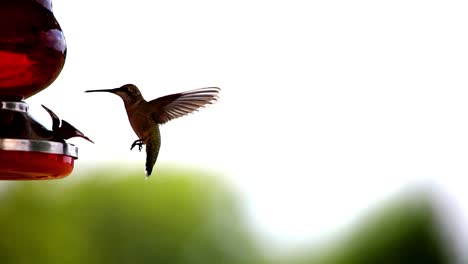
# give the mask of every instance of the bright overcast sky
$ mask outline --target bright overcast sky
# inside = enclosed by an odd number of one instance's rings
[[[162,127],[162,145],[158,163],[184,163],[216,169],[240,186],[248,202],[252,218],[271,236],[293,241],[317,237],[346,225],[365,209],[413,184],[432,184],[441,189],[460,213],[460,223],[468,221],[468,80],[468,4],[464,1],[228,1],[203,0],[197,1],[95,1],[68,1],[54,0],[54,11],[64,31],[68,46],[67,61],[61,74],[51,87],[28,100],[33,115],[44,123],[50,122],[46,112],[39,107],[43,103],[94,140],[94,145],[80,139],[71,140],[80,148],[80,158],[76,164],[77,169],[92,161],[133,161],[141,166],[143,175],[144,153],[130,152],[129,147],[136,137],[130,127],[120,98],[111,94],[84,94],[83,90],[113,88],[130,82],[138,85],[147,100],[171,93],[208,86],[222,87],[220,102],[192,115],[172,121]]]

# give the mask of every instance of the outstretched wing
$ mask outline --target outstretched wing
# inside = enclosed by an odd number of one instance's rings
[[[202,88],[160,97],[149,102],[151,109],[155,111],[152,114],[154,121],[159,124],[163,124],[170,120],[180,117],[193,112],[206,105],[215,102],[217,99],[220,88],[216,87],[205,87],[207,88]]]

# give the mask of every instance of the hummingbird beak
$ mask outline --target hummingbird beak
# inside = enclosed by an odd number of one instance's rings
[[[107,92],[114,93],[114,94],[118,92],[120,89],[121,88],[116,88],[114,89],[108,89],[92,90],[88,90],[84,91],[87,93],[94,92]]]

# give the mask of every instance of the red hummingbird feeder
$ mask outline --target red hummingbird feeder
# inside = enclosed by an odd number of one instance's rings
[[[57,77],[61,71],[65,61],[66,53],[66,44],[63,33],[53,14],[50,0],[1,0],[0,5],[0,180],[21,180],[54,179],[65,177],[72,172],[78,150],[76,146],[66,143],[65,139],[75,136],[86,137],[64,120],[60,121],[54,113],[44,106],[51,116],[53,121],[53,131],[48,130],[28,115],[28,106],[23,100],[30,97],[48,87]]]

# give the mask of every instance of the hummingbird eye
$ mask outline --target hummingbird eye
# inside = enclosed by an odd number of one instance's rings
[[[121,91],[126,94],[130,95],[137,96],[140,94],[138,88],[134,85],[130,84],[126,84],[121,87]]]
[[[129,85],[124,85],[126,86],[123,86],[125,92],[129,93],[133,93],[134,91],[133,87]]]

